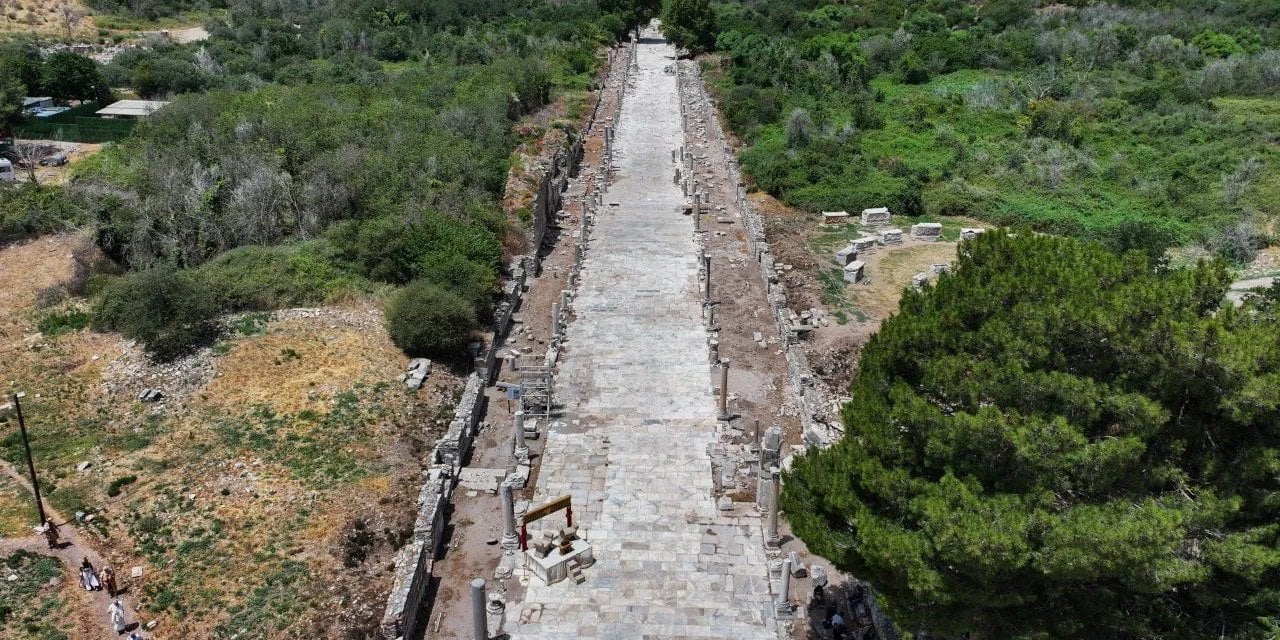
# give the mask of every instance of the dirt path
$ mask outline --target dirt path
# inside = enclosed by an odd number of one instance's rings
[[[86,558],[90,561],[100,576],[106,564],[101,554],[77,530],[74,523],[46,503],[44,507],[46,513],[59,528],[60,542],[57,547],[50,549],[43,535],[34,534],[30,536],[0,540],[0,555],[9,555],[19,549],[55,557],[62,562],[70,578],[77,586],[79,610],[75,616],[84,626],[98,630],[100,637],[109,638],[116,636],[107,610],[113,599],[105,590],[85,591],[79,587],[79,573],[82,561]],[[29,490],[29,479],[20,473],[7,462],[0,460],[0,471],[10,477]],[[128,593],[117,596],[124,603],[129,630],[136,628],[138,621]],[[127,574],[123,567],[116,567],[117,583],[124,588]]]

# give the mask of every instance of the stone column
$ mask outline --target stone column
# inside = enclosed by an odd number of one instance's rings
[[[774,467],[770,472],[770,496],[768,504],[768,512],[765,542],[768,548],[778,548],[780,541],[780,535],[778,530],[780,485],[780,470]]]
[[[711,261],[709,256],[704,256],[703,260],[704,264],[704,273],[705,275],[703,297],[705,302],[709,303],[711,300]]]
[[[528,461],[529,457],[529,449],[526,442],[524,425],[525,413],[522,409],[515,412],[513,422],[513,454],[518,463]]]
[[[516,532],[516,520],[514,510],[514,499],[511,485],[504,482],[500,487],[501,499],[503,512],[504,532],[501,542],[502,549],[515,551],[519,546],[519,538]]]
[[[788,616],[792,613],[790,600],[791,560],[789,557],[783,560],[781,583],[775,606],[776,613],[780,616]]]
[[[721,374],[719,396],[719,420],[729,420],[731,417],[728,410],[728,378],[730,361],[727,359],[722,359],[720,365],[720,372]]]
[[[489,640],[486,606],[485,585],[485,580],[481,578],[477,578],[472,581],[471,586],[473,613],[474,640]]]
[[[558,302],[553,302],[551,309],[551,337],[553,341],[560,338],[560,310]]]
[[[569,290],[562,290],[561,295],[561,308],[567,315],[569,307]]]

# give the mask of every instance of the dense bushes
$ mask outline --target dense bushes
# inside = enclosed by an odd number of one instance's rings
[[[1102,237],[1130,220],[1157,225],[1180,243],[1208,240],[1225,256],[1251,244],[1235,228],[1239,221],[1253,217],[1258,228],[1272,228],[1280,196],[1280,157],[1270,135],[1280,79],[1280,29],[1258,19],[1251,3],[1130,2],[1122,6],[1071,2],[1038,12],[1029,0],[971,3],[954,0],[884,0],[846,5],[769,1],[720,3],[715,7],[719,64],[711,67],[727,122],[744,142],[743,165],[757,186],[801,208],[855,210],[869,206],[895,206],[903,213],[966,214],[997,222],[1025,223],[1044,231]],[[1254,162],[1253,173],[1240,172],[1246,162]]]
[[[161,268],[129,273],[112,281],[98,297],[93,310],[94,329],[118,331],[128,338],[141,342],[149,354],[160,360],[169,360],[189,352],[193,348],[211,343],[218,333],[215,321],[217,306],[210,290],[190,274]]]
[[[1017,639],[1207,637],[1238,640],[1273,637],[1280,582],[1280,529],[1274,522],[1280,487],[1276,472],[1280,345],[1275,316],[1278,287],[1239,308],[1219,306],[1230,278],[1221,263],[1169,270],[1139,254],[1116,255],[1090,242],[1025,234],[989,233],[963,244],[954,271],[923,291],[907,291],[899,313],[885,323],[862,350],[858,372],[842,414],[846,435],[836,446],[797,457],[783,486],[782,505],[795,531],[813,550],[875,586],[898,628],[928,629],[931,636]]]
[[[82,207],[73,202],[65,190],[59,186],[47,186],[25,181],[20,184],[0,188],[0,245],[24,237],[69,230],[85,222],[86,211]]]
[[[457,358],[470,339],[471,334],[477,326],[477,316],[475,308],[469,301],[437,284],[425,281],[414,281],[397,293],[389,305],[387,315],[387,329],[394,343],[410,355],[439,357],[452,360]]]

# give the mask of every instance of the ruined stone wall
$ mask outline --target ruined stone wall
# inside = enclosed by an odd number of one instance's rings
[[[767,240],[762,215],[747,197],[737,163],[730,163],[727,168],[736,190],[736,203],[743,216],[743,222],[749,247],[755,258],[766,287],[767,295],[785,352],[789,373],[789,381],[794,399],[798,404],[805,442],[810,446],[827,447],[839,438],[842,432],[837,416],[832,416],[831,401],[820,380],[814,375],[806,354],[791,326],[790,311],[786,297],[786,286],[777,275],[776,266]],[[729,148],[717,111],[706,93],[700,69],[696,63],[687,62],[687,71],[697,80],[684,90],[692,91],[696,98],[707,105],[707,129],[725,148]]]
[[[805,352],[791,326],[791,317],[786,298],[786,287],[778,276],[776,265],[767,241],[762,214],[747,197],[737,162],[730,163],[727,168],[736,187],[735,201],[742,214],[749,248],[755,257],[762,277],[766,284],[768,300],[785,350],[791,389],[799,406],[805,444],[810,447],[828,447],[843,436],[843,429],[838,416],[833,414],[830,396],[820,379],[814,375]],[[700,70],[696,63],[682,63],[688,65],[689,72],[696,81],[682,90],[695,92],[697,98],[707,104],[708,129],[727,150],[729,146],[722,128],[717,110],[706,93]],[[889,640],[899,640],[902,636],[879,607],[873,593],[868,603],[877,637]]]
[[[532,254],[514,257],[509,269],[510,274],[494,314],[492,338],[476,360],[476,369],[468,378],[449,427],[429,455],[418,499],[418,513],[411,538],[395,555],[395,575],[380,627],[384,640],[412,637],[428,622],[419,618],[426,610],[424,601],[432,579],[433,565],[441,546],[449,515],[449,507],[462,467],[469,456],[486,410],[485,388],[492,384],[498,373],[498,352],[502,349],[530,278],[536,275],[539,263],[538,252],[546,237],[546,232],[563,206],[562,196],[571,177],[576,177],[584,151],[583,143],[598,125],[597,119],[605,90],[602,86],[597,95],[591,116],[569,145],[557,150],[539,181],[538,194],[534,204],[531,240]],[[596,202],[584,199],[583,228],[570,277],[570,288],[576,283],[581,264],[588,213],[594,214]],[[557,346],[552,340],[547,359],[554,361]],[[597,188],[607,176],[596,177]],[[618,56],[610,55],[611,70]]]

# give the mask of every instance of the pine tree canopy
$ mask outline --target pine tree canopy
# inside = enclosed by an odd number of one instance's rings
[[[783,506],[795,532],[814,550],[875,587],[887,612],[904,629],[954,635],[970,630],[976,638],[1274,638],[1280,606],[1280,331],[1276,318],[1280,295],[1257,296],[1242,307],[1221,304],[1230,279],[1223,264],[1205,262],[1186,270],[1155,267],[1139,251],[1119,256],[1096,244],[1064,238],[990,232],[962,244],[956,268],[931,287],[906,293],[899,312],[866,344],[844,413],[845,437],[832,448],[799,456],[784,480]]]

